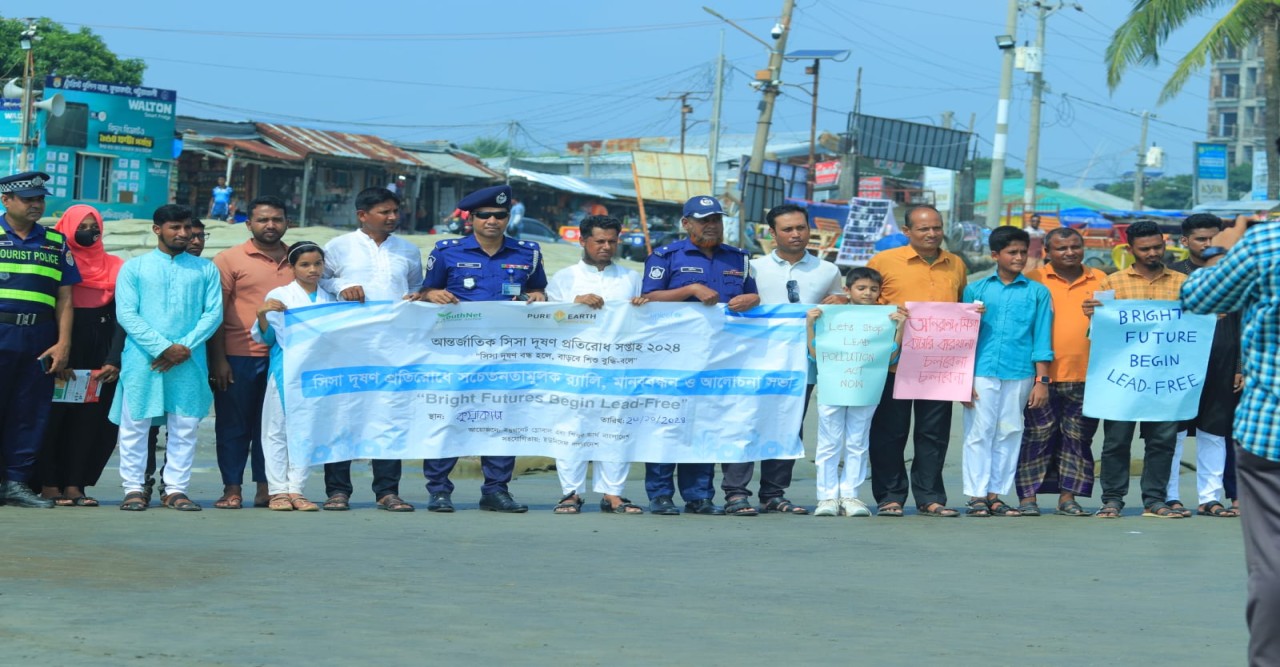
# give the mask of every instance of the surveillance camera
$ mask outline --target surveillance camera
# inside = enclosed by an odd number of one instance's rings
[[[784,30],[784,26],[779,22],[772,27],[770,32],[771,36],[774,40],[778,40],[782,37]]]

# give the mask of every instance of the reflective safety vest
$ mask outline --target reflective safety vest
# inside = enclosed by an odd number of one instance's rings
[[[0,312],[19,313],[44,313],[48,309],[53,309],[62,279],[62,259],[65,252],[65,237],[60,233],[37,224],[25,240],[0,228]]]

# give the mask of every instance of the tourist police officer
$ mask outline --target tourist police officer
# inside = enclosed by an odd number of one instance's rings
[[[439,241],[427,259],[425,280],[415,299],[443,305],[469,301],[545,301],[546,278],[541,250],[536,242],[514,240],[505,235],[510,215],[512,191],[508,185],[484,188],[463,198],[458,205],[459,210],[469,211],[474,233],[464,238]],[[484,480],[480,510],[514,513],[527,512],[528,506],[514,501],[508,490],[516,459],[509,456],[481,456]],[[430,498],[427,510],[435,512],[453,512],[451,494],[454,488],[448,477],[456,462],[456,458],[424,459],[423,466]]]
[[[5,212],[0,217],[0,379],[0,487],[0,502],[17,507],[53,508],[54,502],[36,496],[27,483],[35,464],[52,400],[54,374],[62,370],[68,361],[73,313],[71,299],[72,285],[82,280],[62,234],[37,224],[45,209],[47,173],[27,172],[0,178],[0,200]]]
[[[646,261],[641,294],[652,301],[683,302],[700,302],[705,305],[724,304],[734,313],[749,310],[760,303],[756,283],[750,272],[748,252],[723,244],[723,211],[718,200],[709,196],[698,196],[686,201],[681,224],[690,237],[656,249]],[[678,468],[681,495],[688,513],[707,515],[723,515],[726,511],[713,503],[714,489],[713,483],[714,463],[647,463],[646,468],[646,490],[650,500],[650,512],[660,515],[680,514],[673,502],[674,478]]]

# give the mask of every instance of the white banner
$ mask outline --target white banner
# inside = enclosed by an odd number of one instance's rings
[[[421,303],[402,303],[326,304],[272,314],[274,327],[283,325],[285,406],[291,458],[315,464],[365,458],[409,459],[480,455],[539,455],[582,460],[670,462],[735,462],[804,456],[798,436],[806,378],[805,306],[761,307],[741,316],[722,309],[684,303],[616,304],[597,310],[573,304],[467,303],[444,307]]]

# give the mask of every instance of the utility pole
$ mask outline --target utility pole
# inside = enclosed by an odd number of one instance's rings
[[[1007,43],[998,40],[998,45],[1002,51],[1002,65],[997,116],[997,126],[993,146],[992,162],[986,222],[988,227],[995,227],[1003,223],[1003,187],[1008,131],[1008,122],[1014,64],[1015,40],[1017,26],[1018,0],[1008,0],[1006,27],[1006,34],[1000,37],[1008,39]]]
[[[761,87],[763,96],[748,172],[761,174],[773,112],[781,81],[780,72],[795,2],[791,0],[784,0],[782,14],[774,45],[771,52],[767,71],[769,78]]]
[[[510,175],[514,158],[515,144],[517,132],[519,125],[517,121],[511,120],[508,125],[507,156],[507,163],[505,177],[505,183],[510,185]]]
[[[1037,27],[1035,51],[1026,58],[1026,69],[1031,74],[1030,131],[1025,161],[1023,209],[1025,222],[1027,210],[1034,214],[1036,208],[1038,153],[1041,125],[1041,113],[1043,89],[1043,61],[1047,18],[1052,11],[1056,11],[1057,7],[1050,9],[1045,2],[1037,2]]]
[[[705,93],[697,91],[685,91],[678,93],[674,92],[662,97],[654,98],[658,100],[680,100],[680,153],[684,155],[685,151],[687,128],[687,118],[688,114],[692,113],[693,109],[688,103],[689,97],[693,95],[704,95]]]
[[[1148,122],[1151,114],[1145,110],[1141,114],[1141,123],[1140,140],[1137,150],[1137,158],[1135,174],[1135,183],[1133,205],[1133,211],[1142,211],[1145,185],[1145,170],[1147,158],[1146,149],[1148,130]]]
[[[710,123],[709,156],[712,195],[718,194],[717,166],[719,159],[719,147],[721,131],[724,75],[725,64],[724,47],[724,30],[722,29],[720,35],[720,49],[716,65],[712,117]]]
[[[38,39],[36,35],[37,25],[34,19],[27,19],[28,26],[20,36],[20,45],[25,52],[24,83],[21,100],[21,114],[20,118],[21,146],[19,165],[20,171],[24,172],[30,170],[30,131],[33,124],[33,109],[34,93],[33,89],[34,69],[34,42]]]
[[[842,155],[841,168],[838,185],[838,197],[847,201],[857,196],[858,161],[857,154],[858,148],[857,143],[856,128],[848,128],[850,132],[848,150]],[[862,67],[859,67],[857,74],[853,111],[854,117],[860,113]]]
[[[593,151],[593,147],[590,143],[586,143],[583,148],[584,153],[583,178],[591,178],[591,156]]]

